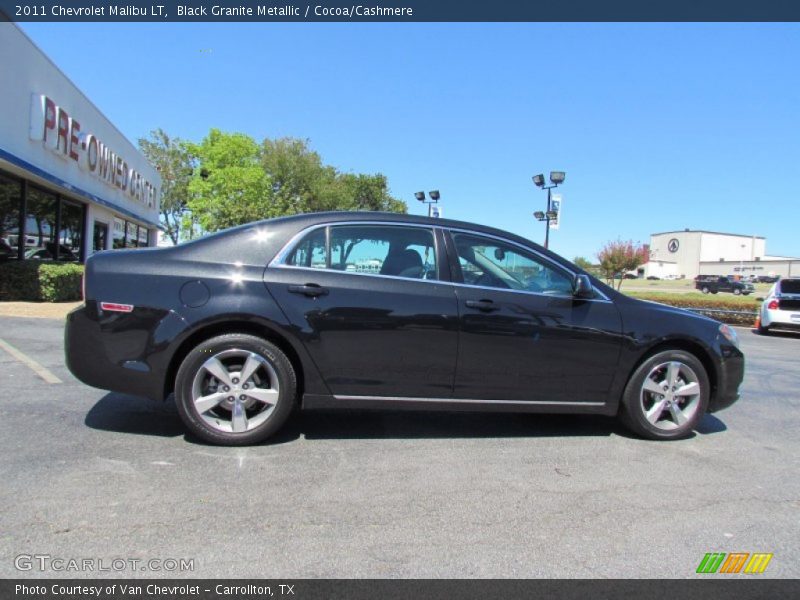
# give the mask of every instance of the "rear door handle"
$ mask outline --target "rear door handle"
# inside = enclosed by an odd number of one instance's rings
[[[288,287],[288,291],[292,293],[301,294],[310,297],[316,297],[329,294],[329,290],[317,284],[311,283],[303,285],[292,285]]]
[[[499,310],[500,307],[496,305],[492,300],[467,300],[465,303],[467,307],[476,309],[480,310],[484,312],[490,312],[494,311]]]

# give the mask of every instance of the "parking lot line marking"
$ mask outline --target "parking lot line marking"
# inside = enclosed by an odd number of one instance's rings
[[[4,340],[0,338],[0,347],[13,357],[27,366],[46,382],[50,384],[57,384],[63,382],[46,368]]]

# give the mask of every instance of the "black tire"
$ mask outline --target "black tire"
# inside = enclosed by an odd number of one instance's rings
[[[733,294],[735,295],[739,295],[743,293],[742,292],[740,289],[736,288],[733,290]]]
[[[175,401],[181,418],[188,429],[200,439],[213,444],[231,446],[253,445],[262,442],[277,432],[289,416],[295,403],[297,386],[295,370],[286,355],[275,345],[261,338],[246,334],[225,334],[206,340],[190,351],[179,368],[175,384]],[[261,406],[266,419],[252,428],[242,432],[224,431],[217,428],[221,423],[224,427],[226,414],[230,420],[232,430],[234,422],[232,409],[228,410],[221,404],[212,408],[211,415],[207,410],[205,418],[196,408],[193,393],[198,380],[207,371],[204,366],[211,357],[240,352],[255,355],[264,361],[258,371],[263,379],[269,379],[269,387],[259,388],[259,392],[273,388],[276,399],[274,403],[255,403],[246,411],[254,411]],[[248,392],[241,388],[241,399],[245,399]],[[255,391],[257,385],[253,382],[249,392]],[[225,396],[230,392],[226,391],[219,393]],[[217,422],[217,426],[212,425],[209,420]],[[255,382],[255,375],[248,381]],[[230,393],[237,394],[235,387]],[[251,419],[250,412],[246,412],[247,417]],[[217,380],[218,385],[222,385],[222,380]],[[241,382],[243,388],[247,382]]]
[[[708,294],[710,290],[709,289],[708,287],[704,286],[701,290],[703,294]]]
[[[717,294],[718,292],[718,290],[715,290],[710,293],[714,294]]]
[[[757,330],[759,335],[763,335],[765,336],[769,335],[770,331],[770,330],[769,326],[764,326],[759,323]]]
[[[632,374],[623,393],[619,416],[622,421],[631,431],[645,438],[655,440],[671,440],[685,438],[689,435],[706,412],[710,394],[710,382],[704,366],[694,355],[682,350],[665,350],[650,356]],[[687,418],[686,422],[679,426],[669,414],[657,427],[645,417],[644,391],[643,387],[646,379],[652,371],[661,365],[674,362],[684,365],[696,376],[699,392],[696,398],[691,399],[694,412]],[[648,390],[648,398],[652,398],[651,394]]]

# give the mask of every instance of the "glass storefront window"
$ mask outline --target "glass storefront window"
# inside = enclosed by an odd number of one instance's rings
[[[107,224],[99,221],[94,221],[93,236],[92,253],[99,251],[105,250],[107,246],[108,226]]]
[[[138,247],[147,247],[148,243],[148,229],[142,226],[139,226],[138,231]]]
[[[59,237],[60,248],[59,249],[59,261],[79,261],[81,253],[83,222],[83,206],[72,202],[62,201],[61,206],[61,217]]]
[[[137,225],[128,221],[127,224],[126,248],[134,248],[138,246],[138,238]]]
[[[0,261],[18,259],[19,235],[19,220],[21,200],[21,182],[4,176],[0,173]]]
[[[26,231],[25,242],[25,259],[53,260],[55,253],[55,231],[57,204],[57,197],[53,194],[29,186],[27,197]]]
[[[118,218],[114,218],[113,235],[113,249],[117,249],[124,248],[125,242],[125,221]]]

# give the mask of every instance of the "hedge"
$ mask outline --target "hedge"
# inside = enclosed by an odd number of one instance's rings
[[[725,323],[741,325],[753,325],[760,303],[756,298],[730,295],[723,296],[717,295],[688,294],[668,293],[632,292],[628,295],[644,300],[648,300],[677,307],[689,309],[700,312]],[[733,314],[714,311],[734,311],[741,314]]]
[[[83,265],[72,263],[58,263],[34,260],[0,262],[0,301],[37,301],[60,302],[80,300],[82,295],[82,289]]]

